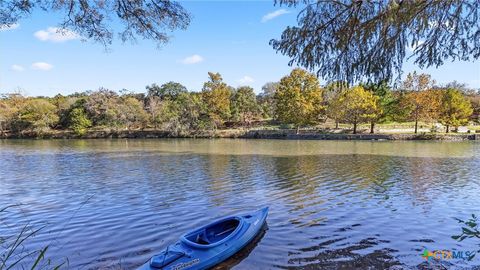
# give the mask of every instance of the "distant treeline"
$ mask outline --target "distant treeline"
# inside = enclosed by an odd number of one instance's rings
[[[0,133],[9,132],[15,133],[32,132],[40,134],[51,129],[62,130],[72,130],[79,135],[85,134],[89,128],[140,129],[151,128],[165,130],[177,135],[232,126],[250,126],[253,122],[264,121],[272,121],[277,124],[287,124],[297,128],[311,126],[328,121],[339,123],[351,124],[355,134],[359,123],[370,123],[372,133],[376,123],[397,122],[415,122],[415,133],[419,122],[440,123],[444,125],[447,133],[453,128],[472,122],[478,124],[480,120],[480,91],[467,89],[465,85],[453,82],[443,86],[437,86],[429,74],[412,73],[394,89],[385,82],[375,83],[367,83],[351,86],[344,82],[333,82],[321,87],[316,76],[302,69],[295,69],[278,82],[268,83],[262,87],[262,91],[258,96],[251,87],[245,86],[235,88],[226,84],[219,73],[208,73],[209,79],[204,85],[200,92],[190,92],[181,83],[169,82],[162,85],[153,84],[146,87],[146,94],[140,94],[123,91],[119,94],[105,88],[65,96],[60,94],[54,97],[26,97],[19,94],[4,94],[0,99]]]

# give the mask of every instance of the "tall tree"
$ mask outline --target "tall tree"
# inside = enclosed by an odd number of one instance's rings
[[[480,92],[476,93],[478,94],[468,95],[468,98],[471,104],[472,104],[473,112],[470,118],[472,118],[470,119],[478,124],[480,124]]]
[[[365,90],[371,91],[374,95],[378,97],[377,111],[376,116],[372,118],[370,123],[371,125],[370,129],[370,133],[374,133],[375,125],[376,123],[380,123],[389,121],[393,120],[396,110],[397,100],[393,94],[390,87],[386,81],[383,81],[379,83],[371,83],[361,84],[362,88],[363,86]]]
[[[262,111],[262,113],[265,118],[269,118],[273,117],[275,110],[275,102],[274,97],[275,93],[278,88],[279,82],[269,82],[262,86],[262,92],[258,95],[258,99],[257,99]]]
[[[340,94],[336,103],[338,103],[338,108],[341,108],[338,113],[343,121],[347,123],[353,124],[353,133],[356,134],[357,132],[357,127],[359,123],[369,122],[378,117],[380,110],[378,106],[378,100],[379,98],[369,91],[366,91],[362,86],[357,86],[344,91]]]
[[[117,100],[117,104],[115,107],[114,111],[115,118],[114,123],[120,126],[125,126],[129,130],[136,127],[139,128],[144,128],[146,124],[148,117],[146,112],[143,108],[143,103],[137,99],[129,96],[123,97]]]
[[[102,0],[10,0],[0,2],[0,25],[9,26],[15,24],[21,19],[27,17],[33,13],[39,11],[55,12],[61,15],[60,18],[58,31],[64,34],[73,31],[83,37],[107,45],[111,43],[116,31],[123,41],[135,41],[139,38],[153,40],[160,45],[169,41],[169,34],[165,33],[178,29],[186,29],[190,22],[190,14],[177,2],[166,0],[135,1],[115,0],[106,1]],[[121,23],[113,24],[112,17]],[[124,29],[115,29],[116,25],[121,25]]]
[[[77,106],[70,110],[68,116],[68,123],[69,123],[68,127],[74,131],[77,135],[84,135],[87,131],[88,128],[92,126],[92,123],[90,119],[89,120],[85,109],[81,106]]]
[[[207,105],[203,101],[201,93],[184,93],[179,96],[177,100],[178,105],[180,109],[179,118],[179,123],[180,127],[178,130],[181,132],[187,132],[203,130],[211,128],[213,124],[212,119],[209,117]]]
[[[388,80],[401,74],[402,65],[410,50],[415,63],[421,68],[438,67],[446,61],[462,61],[478,59],[480,55],[480,46],[478,46],[480,26],[478,22],[480,15],[480,1],[463,1],[455,0],[433,1],[355,1],[347,0],[331,1],[289,0],[276,0],[280,5],[301,6],[302,9],[297,17],[298,26],[288,27],[284,30],[280,38],[271,40],[270,43],[274,49],[290,57],[290,64],[296,63],[310,70],[317,70],[317,74],[325,79],[353,82],[362,80],[366,77],[375,81]]]
[[[119,98],[118,94],[113,91],[104,88],[100,88],[99,90],[89,93],[88,98],[86,97],[85,108],[89,117],[92,121],[94,125],[99,126],[103,125],[108,126],[112,126],[116,125],[116,121],[118,118],[117,111],[118,113],[117,107]]]
[[[419,121],[432,121],[438,118],[440,107],[441,99],[442,97],[441,90],[426,90],[422,91],[410,91],[405,94],[400,102],[402,108],[406,113],[407,120],[411,120],[415,122],[414,131],[416,134],[418,131],[418,125]]]
[[[316,76],[302,69],[296,68],[290,74],[282,78],[279,84],[277,91],[275,92],[276,116],[279,121],[295,125],[298,133],[300,126],[313,124],[320,120],[325,108],[322,103],[322,90],[320,87],[319,82]]]
[[[459,126],[467,123],[470,116],[473,112],[473,110],[469,100],[466,99],[458,89],[451,89],[444,90],[441,102],[439,122],[446,126],[446,131],[448,134],[450,126],[454,126],[455,128]]]
[[[239,121],[243,124],[249,124],[253,119],[259,112],[259,108],[253,88],[246,86],[242,86],[235,90],[234,94],[232,96],[231,107],[232,115],[235,121]]]
[[[337,101],[338,101],[341,93],[349,88],[349,84],[347,82],[337,81],[328,83],[324,88],[323,95],[324,102],[327,104],[326,112],[328,117],[335,121],[335,128],[338,129],[340,117],[341,116],[337,113],[341,110],[340,105]]]
[[[59,119],[58,115],[56,113],[56,106],[50,103],[48,100],[36,98],[27,100],[25,106],[20,110],[17,121],[18,125],[24,129],[29,129],[38,132],[42,132],[54,127],[57,123]]]
[[[419,74],[415,71],[413,73],[409,73],[401,84],[402,98],[400,102],[400,106],[403,110],[402,114],[409,120],[413,120],[415,123],[414,132],[418,133],[418,121],[430,121],[438,117],[441,96],[441,92],[430,90],[435,86],[435,82],[431,77],[431,75],[423,73]]]
[[[208,108],[210,117],[212,118],[215,123],[215,126],[221,125],[225,121],[229,119],[231,114],[230,107],[230,98],[232,94],[232,90],[227,84],[223,82],[222,76],[218,73],[209,72],[209,81],[205,82],[202,91],[202,97]]]
[[[25,97],[18,93],[14,93],[12,94],[7,94],[0,96],[0,133],[2,133],[13,128],[13,125],[18,117],[19,112],[25,105],[27,101]]]
[[[158,97],[162,100],[169,99],[173,100],[177,98],[181,93],[183,93],[187,92],[187,88],[185,86],[181,84],[176,82],[171,81],[159,86],[157,84],[153,84],[149,86],[146,86],[147,92],[147,96],[150,97],[154,96]]]
[[[430,89],[434,86],[436,82],[432,79],[431,75],[424,73],[419,74],[415,71],[412,73],[407,74],[407,75],[405,79],[402,83],[401,88],[402,91],[422,91]]]

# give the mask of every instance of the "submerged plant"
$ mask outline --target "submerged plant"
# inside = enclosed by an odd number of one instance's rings
[[[469,219],[465,221],[457,218],[455,218],[459,223],[463,224],[462,227],[462,232],[460,235],[456,235],[452,236],[452,238],[460,242],[468,238],[476,238],[480,240],[480,227],[478,221],[478,217],[474,214],[473,213]],[[475,255],[475,253],[469,257],[469,260],[473,259]],[[476,252],[480,253],[480,249]],[[479,241],[479,245],[480,247],[480,243]]]
[[[452,236],[453,239],[460,241],[462,241],[467,238],[475,238],[473,237],[480,239],[480,228],[478,222],[478,217],[474,214],[472,214],[472,217],[466,221],[456,218],[456,220],[460,223],[466,225],[462,227],[462,233],[459,235]]]

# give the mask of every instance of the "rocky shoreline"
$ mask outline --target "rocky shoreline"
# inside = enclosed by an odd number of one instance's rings
[[[231,129],[224,130],[193,132],[179,135],[171,132],[159,130],[100,130],[88,131],[84,136],[79,136],[70,131],[52,131],[39,134],[34,132],[24,133],[6,133],[0,134],[0,139],[96,139],[119,138],[130,138],[128,139],[143,138],[233,138],[256,139],[279,139],[302,140],[423,140],[456,141],[480,140],[480,134],[452,134],[420,133],[416,134],[410,133],[399,133],[391,134],[385,133],[373,134],[367,133],[359,134],[337,133],[328,133],[318,130],[302,130],[297,134],[296,130],[286,129],[269,130],[255,129]]]

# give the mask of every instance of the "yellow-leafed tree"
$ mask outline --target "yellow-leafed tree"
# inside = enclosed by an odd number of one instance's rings
[[[407,118],[415,122],[415,134],[418,130],[418,121],[432,121],[438,118],[442,96],[441,90],[424,90],[422,91],[412,91],[405,94],[401,101],[401,106],[403,110],[407,113]]]
[[[458,127],[459,126],[467,123],[469,118],[473,112],[473,110],[470,101],[465,98],[459,90],[453,89],[448,89],[443,92],[440,110],[439,122],[446,126],[446,131],[448,134],[450,126]]]
[[[344,91],[343,91],[333,103],[335,104],[339,111],[338,112],[339,118],[344,122],[348,123],[353,124],[353,133],[356,134],[357,132],[357,125],[361,123],[368,122],[378,117],[378,115],[382,113],[381,109],[379,106],[379,97],[374,95],[371,91],[366,91],[362,86],[357,86]]]
[[[230,103],[230,98],[232,94],[232,90],[227,84],[223,82],[222,76],[218,73],[209,72],[209,81],[205,82],[202,91],[202,98],[207,106],[209,116],[214,122],[216,126],[226,121],[230,118],[231,114]]]
[[[316,76],[302,69],[296,68],[290,74],[282,78],[275,93],[274,97],[276,106],[275,111],[276,118],[281,122],[295,125],[298,133],[300,126],[314,124],[323,116],[325,107],[322,104],[322,90]]]

